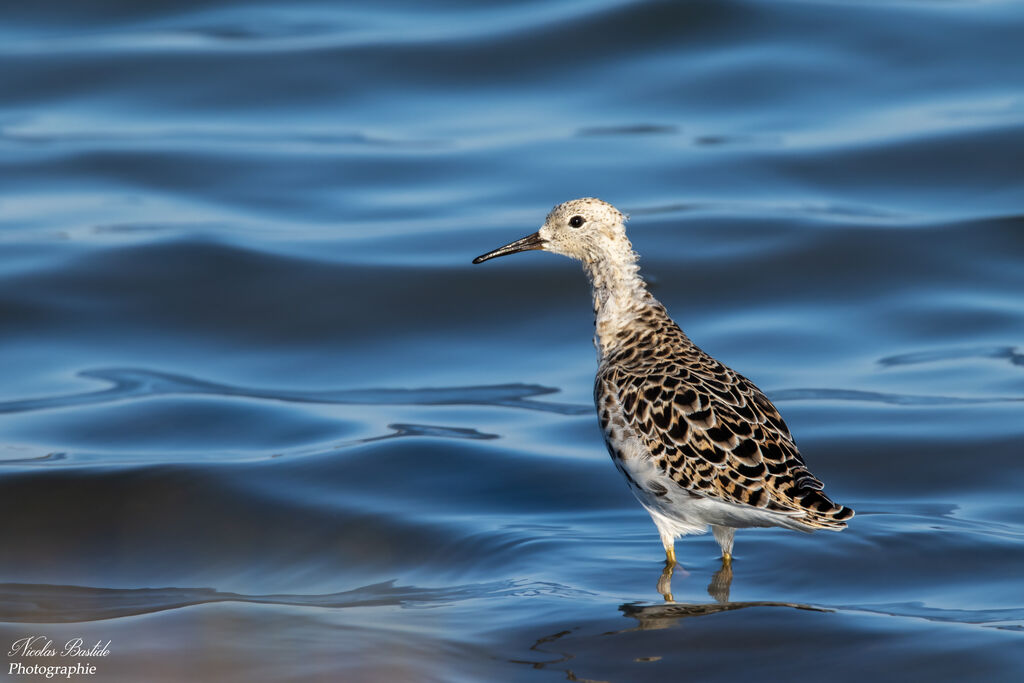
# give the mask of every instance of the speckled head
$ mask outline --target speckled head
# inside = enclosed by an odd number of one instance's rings
[[[565,202],[553,208],[539,231],[474,259],[475,264],[497,257],[528,250],[541,249],[579,260],[587,264],[602,260],[634,262],[636,257],[625,233],[626,216],[609,203],[596,198],[582,198]]]

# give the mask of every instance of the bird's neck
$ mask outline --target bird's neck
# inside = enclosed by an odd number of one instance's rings
[[[640,275],[635,255],[630,248],[628,256],[620,259],[603,258],[585,261],[584,266],[592,285],[595,315],[595,345],[602,359],[615,348],[621,332],[627,331],[647,308],[659,305],[646,288],[646,284]]]

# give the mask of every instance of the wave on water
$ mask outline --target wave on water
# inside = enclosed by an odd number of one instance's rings
[[[533,397],[558,393],[558,389],[538,385],[516,384],[408,389],[363,389],[328,391],[297,391],[236,386],[202,380],[184,375],[131,368],[115,368],[81,371],[78,376],[106,382],[113,385],[105,389],[51,397],[0,402],[0,413],[15,413],[108,403],[115,401],[170,395],[206,395],[239,398],[263,399],[299,403],[383,405],[471,405],[508,407],[570,415],[585,414],[592,409],[587,406],[537,401]]]
[[[206,588],[152,588],[122,589],[36,584],[0,584],[0,622],[19,623],[61,623],[97,621],[151,613],[219,602],[228,602],[332,609],[393,606],[408,608],[436,607],[472,599],[546,596],[566,598],[587,596],[587,591],[548,582],[534,582],[514,580],[431,588],[399,585],[393,580],[341,592],[315,595],[285,594],[263,595],[247,595]]]

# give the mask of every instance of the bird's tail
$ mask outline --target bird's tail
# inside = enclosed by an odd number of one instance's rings
[[[827,496],[819,490],[806,489],[796,498],[805,514],[799,521],[815,529],[822,529],[839,531],[847,527],[846,522],[854,516],[855,512],[852,508],[836,504]]]

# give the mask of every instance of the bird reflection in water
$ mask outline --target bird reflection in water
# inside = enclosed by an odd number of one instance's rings
[[[539,638],[529,648],[532,658],[508,660],[512,663],[529,665],[533,668],[563,670],[568,680],[581,681],[594,681],[581,675],[579,667],[594,664],[590,660],[596,649],[602,653],[619,652],[625,657],[634,641],[623,641],[619,644],[605,642],[595,647],[595,638],[612,638],[638,632],[653,631],[672,628],[685,619],[750,608],[787,608],[804,611],[828,613],[833,610],[798,603],[775,601],[728,601],[728,595],[732,569],[730,563],[724,563],[715,574],[708,589],[715,602],[691,604],[668,601],[662,604],[647,605],[632,603],[621,604],[618,609],[624,617],[636,620],[637,624],[628,628],[606,630],[604,621],[590,627],[580,626],[565,629]],[[661,659],[661,655],[652,655],[648,652],[642,657],[628,656],[638,663],[654,662]],[[668,641],[644,639],[645,648],[660,643],[671,645],[671,637]],[[671,581],[672,570],[667,566],[661,578],[667,584]]]
[[[744,601],[733,602],[725,601],[712,603],[696,604],[672,603],[653,605],[624,604],[619,607],[624,616],[636,619],[638,623],[637,627],[616,632],[624,633],[636,630],[648,630],[669,628],[682,619],[754,607],[786,607],[799,610],[829,613],[833,610],[797,603],[769,601]]]
[[[725,603],[729,602],[731,584],[733,575],[731,558],[723,558],[720,568],[714,573],[707,589],[708,595],[718,603]],[[685,577],[690,575],[676,562],[666,562],[657,584],[657,589],[666,603],[674,603],[671,584],[673,577],[677,570]]]

